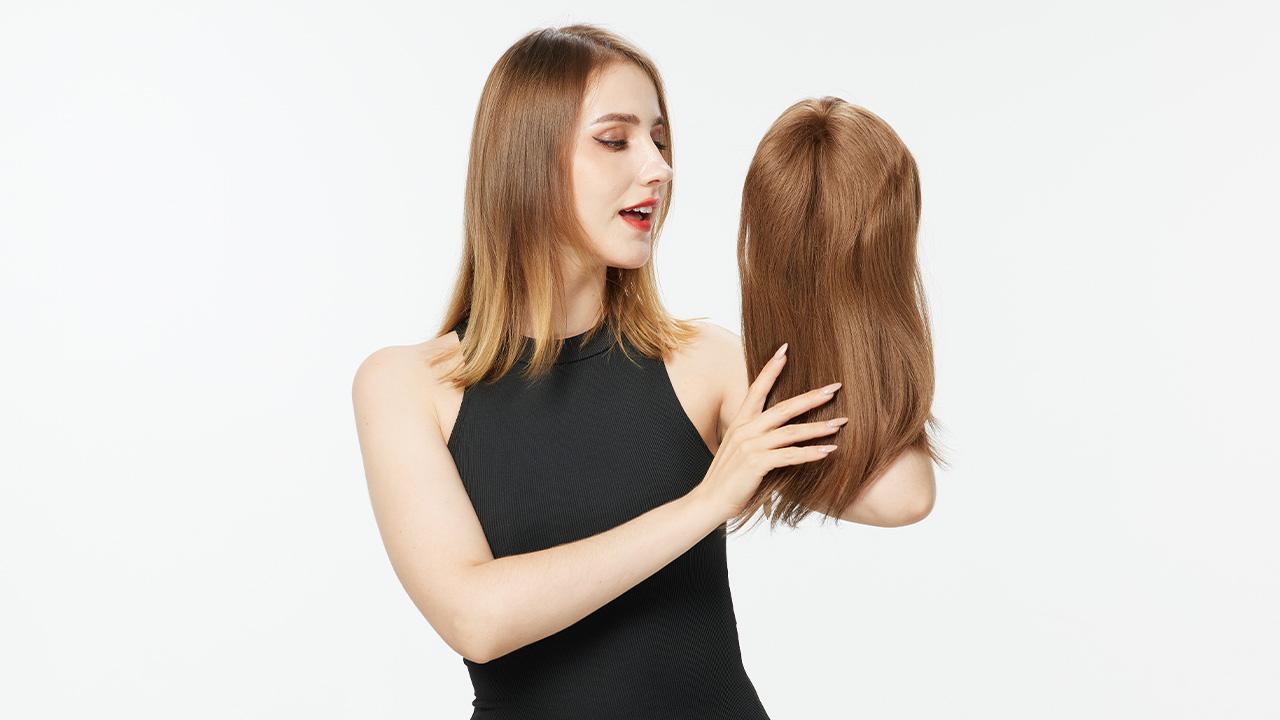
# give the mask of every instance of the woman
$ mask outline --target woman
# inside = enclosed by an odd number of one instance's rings
[[[418,345],[380,348],[355,373],[353,399],[370,495],[382,538],[399,579],[428,622],[463,658],[475,688],[474,718],[580,718],[768,718],[741,661],[725,560],[725,522],[740,511],[769,469],[821,460],[835,445],[801,445],[839,430],[826,422],[785,425],[790,418],[830,401],[839,383],[799,394],[764,410],[764,399],[785,363],[785,343],[749,386],[730,388],[726,367],[743,366],[742,347],[734,334],[715,325],[669,318],[657,299],[650,258],[672,195],[671,136],[662,82],[651,61],[621,38],[587,25],[531,32],[502,55],[486,82],[476,115],[466,189],[465,242],[461,271],[440,336]]]

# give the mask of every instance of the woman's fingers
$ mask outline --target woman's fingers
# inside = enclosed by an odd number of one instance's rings
[[[776,427],[795,415],[830,400],[839,384],[827,388],[830,392],[818,390],[789,399],[764,412],[763,407],[786,360],[785,343],[763,368],[749,388],[736,417],[725,433],[709,470],[695,491],[723,510],[726,520],[739,514],[758,488],[767,469],[821,460],[836,448],[834,444],[803,446],[793,444],[804,439],[835,434],[848,418]]]
[[[788,343],[783,343],[768,362],[764,366],[756,378],[749,387],[747,394],[739,411],[739,419],[745,421],[761,413],[765,401],[785,362]]]
[[[804,440],[831,435],[837,433],[849,418],[841,417],[835,419],[785,425],[768,432],[763,437],[762,442],[764,448],[773,449],[793,445]]]
[[[753,425],[759,423],[758,428],[761,433],[769,432],[801,413],[818,406],[832,399],[842,383],[834,383],[827,386],[809,391],[775,404],[757,418],[751,421]]]
[[[770,451],[770,467],[774,468],[816,461],[828,457],[830,453],[839,446],[833,444],[821,445],[786,447]]]

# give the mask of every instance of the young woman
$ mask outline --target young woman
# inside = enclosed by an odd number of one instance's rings
[[[765,473],[774,468],[822,460],[839,425],[786,422],[829,401],[839,384],[816,388],[764,408],[764,400],[786,361],[785,345],[750,384],[732,382],[745,360],[738,336],[711,323],[675,320],[658,301],[651,257],[672,196],[672,135],[662,82],[651,60],[623,39],[592,26],[576,25],[527,34],[499,58],[486,83],[476,114],[466,188],[465,247],[453,297],[439,336],[417,345],[382,348],[363,361],[353,382],[353,399],[370,495],[383,542],[402,585],[433,628],[462,656],[475,690],[473,718],[645,719],[768,718],[741,661],[726,564],[724,523],[742,509]]]

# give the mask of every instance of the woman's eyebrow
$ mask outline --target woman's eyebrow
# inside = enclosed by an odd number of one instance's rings
[[[592,124],[597,124],[605,122],[613,122],[617,121],[624,122],[635,125],[640,125],[640,120],[636,115],[628,113],[608,113],[596,119]],[[665,119],[659,116],[653,123],[654,126],[665,125]]]

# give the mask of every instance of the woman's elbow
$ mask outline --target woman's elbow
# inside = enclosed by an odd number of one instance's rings
[[[465,623],[460,623],[453,636],[454,642],[449,643],[457,653],[469,661],[479,664],[487,663],[497,656],[494,649],[494,623],[487,617],[473,611],[468,615]]]
[[[932,463],[928,457],[916,451],[911,458],[911,464],[904,482],[900,483],[901,492],[897,507],[897,512],[893,513],[896,519],[895,526],[903,526],[918,523],[931,513],[936,499],[936,485],[934,477]]]
[[[910,502],[904,505],[897,515],[896,527],[906,526],[920,522],[930,514],[934,504],[935,494],[930,488],[930,491],[921,493]]]

